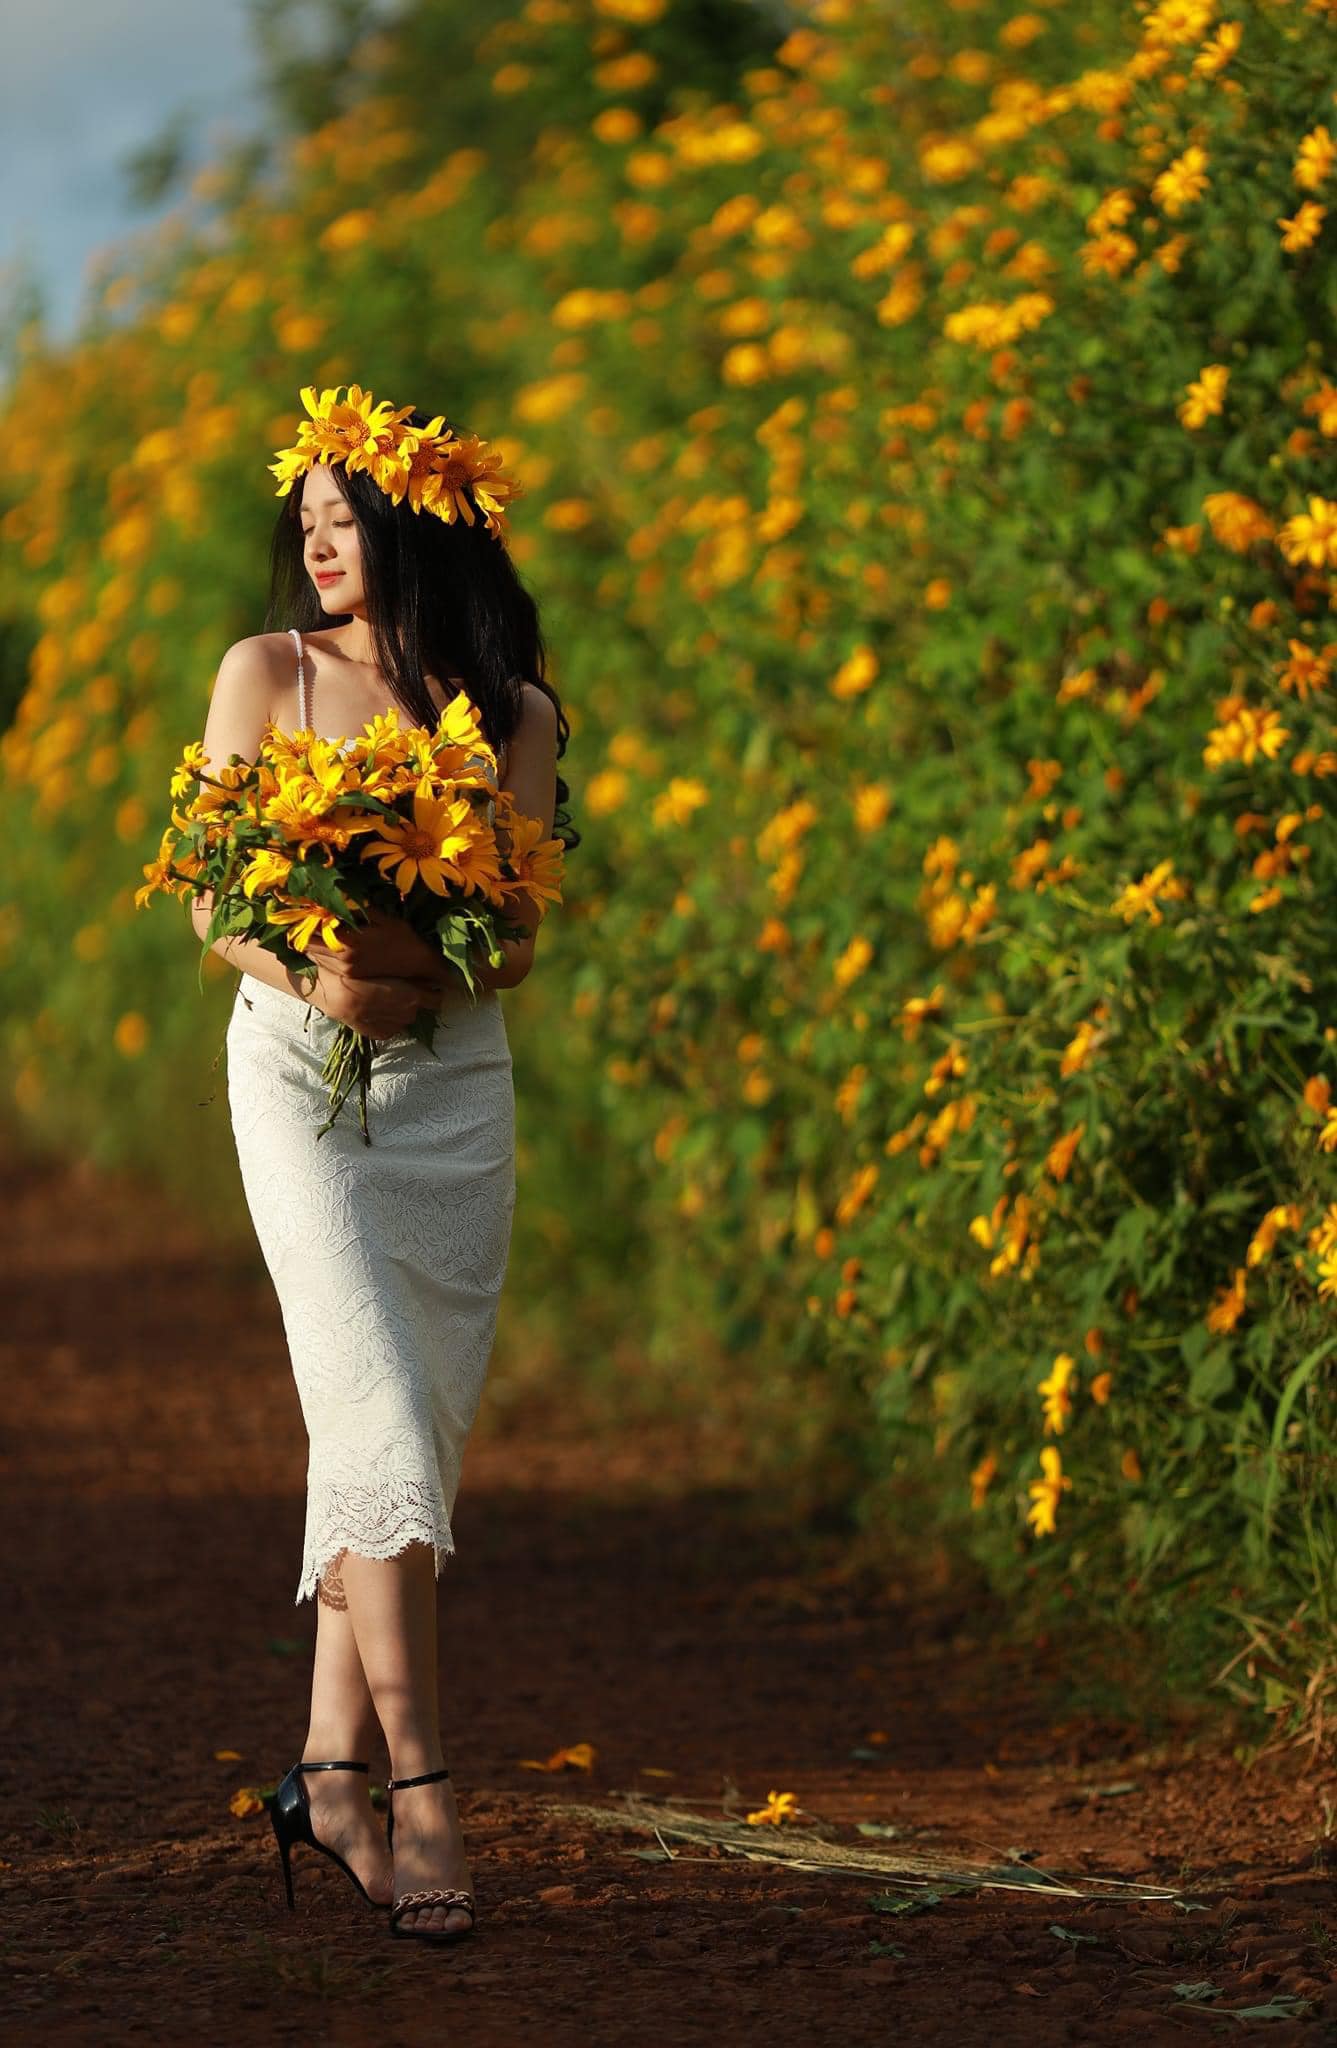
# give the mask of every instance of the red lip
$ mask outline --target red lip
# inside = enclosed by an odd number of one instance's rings
[[[315,579],[319,585],[327,584],[339,579],[343,572],[331,572],[324,574],[317,574]]]

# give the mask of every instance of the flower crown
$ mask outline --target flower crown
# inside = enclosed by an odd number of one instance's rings
[[[502,458],[475,435],[457,437],[439,414],[424,428],[405,424],[414,407],[393,408],[385,399],[373,404],[372,393],[350,383],[346,402],[339,401],[343,385],[325,389],[318,397],[315,386],[302,387],[300,395],[309,417],[299,423],[297,443],[277,452],[278,460],[267,466],[281,479],[275,496],[288,495],[294,482],[316,463],[343,462],[348,472],[365,471],[397,505],[407,496],[415,514],[427,510],[451,524],[458,515],[473,526],[477,508],[488,531],[504,543],[507,533],[504,504],[523,493],[523,486],[501,473]]]

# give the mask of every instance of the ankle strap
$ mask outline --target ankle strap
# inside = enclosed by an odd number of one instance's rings
[[[294,1768],[299,1771],[307,1771],[333,1769],[357,1771],[369,1773],[369,1762],[336,1761],[334,1762],[299,1762]]]
[[[414,1777],[399,1779],[388,1779],[387,1790],[401,1789],[448,1778],[450,1773],[447,1767]]]

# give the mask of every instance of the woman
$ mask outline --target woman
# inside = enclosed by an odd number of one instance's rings
[[[476,1004],[461,975],[397,916],[341,930],[342,947],[309,944],[315,987],[253,940],[220,939],[213,949],[242,970],[228,1030],[228,1094],[242,1180],[258,1239],[276,1288],[310,1444],[305,1552],[297,1600],[317,1594],[317,1631],[307,1743],[270,1806],[291,1906],[290,1848],[301,1840],[331,1856],[398,1935],[448,1941],[472,1931],[473,1902],[455,1798],[441,1746],[437,1690],[436,1580],[453,1544],[449,1519],[492,1344],[515,1199],[512,1066],[498,993],[530,972],[539,917],[529,897],[517,908],[531,935],[504,943],[504,966],[478,959]],[[516,493],[474,439],[409,407],[395,414],[352,385],[347,404],[308,388],[299,442],[273,465],[285,500],[272,545],[269,630],[230,646],[218,671],[202,744],[210,763],[255,759],[267,723],[342,740],[394,705],[405,723],[432,726],[460,688],[468,694],[517,808],[574,847],[557,765],[569,728],[544,672],[537,608],[517,577],[505,545],[504,496]],[[316,1143],[328,1106],[321,1067],[338,1023],[379,1039],[368,1095],[371,1146],[347,1113]],[[369,1799],[368,1756],[377,1720],[389,1747],[389,1828],[382,1834]],[[424,1003],[442,1013],[431,1050],[406,1029]],[[206,895],[192,912],[202,938],[211,906]]]

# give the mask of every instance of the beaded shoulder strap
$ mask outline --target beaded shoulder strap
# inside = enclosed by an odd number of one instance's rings
[[[304,650],[300,631],[295,626],[288,629],[295,642],[298,664],[299,708],[299,729],[305,730],[308,726],[307,689],[304,666]]]

